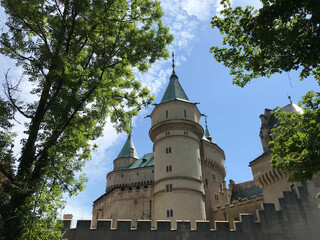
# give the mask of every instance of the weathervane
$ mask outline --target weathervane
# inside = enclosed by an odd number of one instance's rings
[[[289,95],[288,94],[288,98],[290,102],[291,105],[292,103],[291,96]]]
[[[174,58],[174,52],[172,52],[172,64],[173,70],[173,74],[175,74],[175,70],[174,67],[175,69]]]

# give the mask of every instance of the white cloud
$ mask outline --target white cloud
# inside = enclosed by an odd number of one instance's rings
[[[183,0],[185,1],[181,1],[181,3],[182,9],[186,11],[190,16],[195,16],[198,20],[203,21],[205,21],[209,19],[214,15],[216,6],[216,2],[220,2],[216,0]]]

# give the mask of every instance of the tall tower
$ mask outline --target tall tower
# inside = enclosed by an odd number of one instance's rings
[[[173,228],[176,224],[176,220],[190,220],[193,227],[195,226],[195,220],[206,220],[205,212],[204,191],[202,177],[200,153],[200,142],[203,136],[204,131],[200,124],[200,118],[201,114],[195,104],[190,102],[179,82],[177,76],[174,71],[174,61],[173,63],[173,72],[168,86],[160,103],[161,104],[157,104],[150,116],[152,120],[152,124],[149,135],[154,144],[153,146],[155,162],[155,178],[153,198],[154,202],[153,207],[153,220],[172,220]]]

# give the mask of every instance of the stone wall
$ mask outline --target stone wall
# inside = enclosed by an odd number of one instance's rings
[[[257,210],[257,221],[255,221],[253,215],[243,214],[240,215],[240,221],[235,222],[235,230],[231,230],[229,222],[225,221],[215,222],[215,229],[210,229],[210,222],[204,221],[196,223],[196,229],[191,229],[190,222],[186,221],[178,221],[176,229],[171,229],[170,221],[158,221],[156,230],[151,228],[151,221],[146,220],[144,221],[139,220],[136,228],[132,228],[131,220],[119,220],[116,229],[111,228],[111,220],[99,220],[96,229],[90,228],[91,224],[91,220],[78,220],[76,229],[69,229],[63,237],[70,240],[85,240],[89,239],[100,240],[143,240],[147,239],[186,240],[207,240],[211,239],[228,240],[287,240],[291,239],[298,240],[318,240],[320,235],[320,210],[318,207],[318,201],[314,198],[309,196],[305,188],[299,189],[300,195],[300,199],[294,192],[283,192],[284,197],[279,199],[281,211],[276,211],[274,204],[263,204],[262,210]],[[66,228],[70,228],[72,222],[68,220],[64,222]]]

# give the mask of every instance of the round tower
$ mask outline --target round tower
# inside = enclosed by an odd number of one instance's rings
[[[195,226],[195,220],[206,220],[205,213],[204,191],[202,179],[200,152],[200,142],[203,136],[204,131],[200,124],[200,120],[201,114],[195,104],[190,102],[180,84],[177,75],[173,72],[169,84],[161,101],[155,108],[151,114],[152,124],[149,135],[154,144],[153,146],[155,162],[155,179],[153,199],[154,201],[153,210],[154,208],[153,220],[172,220],[173,228],[176,224],[176,220],[190,220],[192,225]]]

